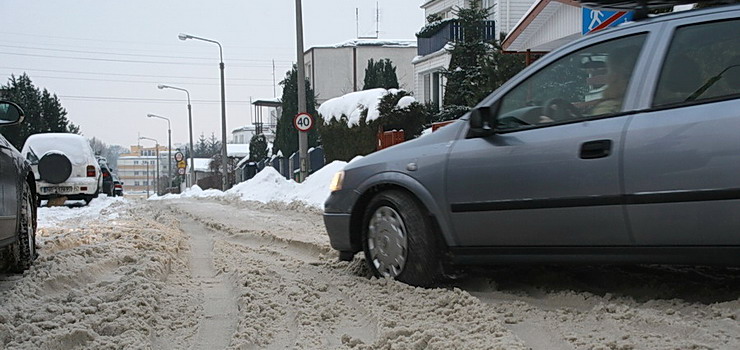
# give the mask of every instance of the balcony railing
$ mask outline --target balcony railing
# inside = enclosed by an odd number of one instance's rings
[[[445,47],[446,44],[450,42],[460,42],[463,38],[463,32],[460,24],[456,21],[450,21],[441,26],[438,31],[428,37],[421,37],[417,38],[418,54],[420,56],[431,54]],[[494,21],[489,20],[487,21],[483,21],[481,30],[484,41],[492,41],[497,39],[496,36]]]

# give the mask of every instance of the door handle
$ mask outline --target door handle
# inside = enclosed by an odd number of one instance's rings
[[[612,140],[596,140],[594,141],[589,141],[582,144],[580,150],[580,159],[595,159],[610,156],[611,152]]]

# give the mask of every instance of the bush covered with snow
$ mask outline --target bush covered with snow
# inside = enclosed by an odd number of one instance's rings
[[[318,127],[324,149],[327,162],[338,160],[347,161],[359,155],[366,155],[373,152],[377,149],[377,134],[382,131],[397,130],[404,130],[406,140],[412,139],[419,136],[425,125],[430,124],[431,108],[418,102],[404,90],[379,88],[351,93],[325,102],[318,111],[325,122]]]

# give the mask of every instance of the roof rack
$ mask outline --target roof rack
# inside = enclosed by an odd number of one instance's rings
[[[720,5],[736,3],[738,0],[576,0],[584,6],[597,9],[614,10],[625,10],[636,11],[632,21],[639,21],[647,18],[651,10],[663,9],[678,5],[694,4],[696,3]]]

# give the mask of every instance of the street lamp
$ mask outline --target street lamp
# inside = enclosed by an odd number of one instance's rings
[[[156,172],[155,187],[155,191],[158,195],[160,194],[159,189],[158,183],[159,179],[159,144],[157,140],[152,138],[140,136],[138,140],[148,140],[153,141],[155,142],[156,162]],[[148,171],[147,174],[148,176]]]
[[[167,161],[168,169],[168,181],[167,188],[171,187],[172,177],[172,157],[171,150],[172,152],[171,139],[171,124],[169,118],[153,114],[147,114],[147,117],[152,118],[156,118],[166,120],[168,124],[168,163]]]
[[[190,96],[189,91],[183,88],[175,87],[173,86],[160,84],[157,89],[171,89],[178,90],[186,92],[187,96],[188,103],[187,107],[188,107],[189,132],[190,150],[189,148],[191,169],[190,180],[190,187],[194,184],[195,179],[194,178],[194,171],[192,171],[194,164],[193,138],[192,119],[192,114]]]
[[[225,94],[224,72],[224,68],[222,48],[221,44],[217,41],[200,37],[194,36],[188,34],[180,33],[178,36],[179,39],[184,41],[190,39],[199,40],[217,44],[219,48],[220,60],[220,64],[221,96],[222,124],[222,148],[221,153],[223,174],[222,175],[222,190],[226,192],[228,185],[228,175],[227,164],[228,160],[227,149],[226,126]]]

